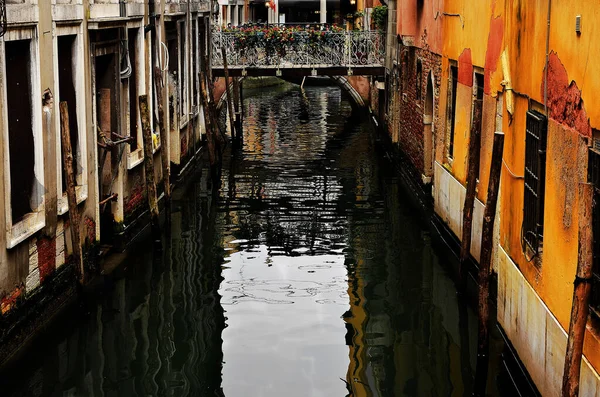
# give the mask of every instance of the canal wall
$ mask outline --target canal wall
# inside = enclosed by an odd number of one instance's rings
[[[560,394],[579,243],[578,185],[587,182],[600,185],[595,172],[600,162],[596,147],[600,122],[594,87],[600,86],[599,74],[589,75],[587,58],[597,46],[593,33],[573,30],[575,18],[566,5],[544,6],[489,0],[472,7],[471,3],[460,1],[445,5],[447,13],[434,12],[444,1],[429,0],[419,3],[397,0],[389,3],[385,82],[372,84],[372,108],[390,141],[389,145],[403,155],[407,175],[426,192],[430,192],[434,216],[455,242],[460,242],[463,232],[463,212],[468,174],[478,172],[470,253],[476,271],[480,253],[483,212],[486,206],[493,137],[496,131],[503,131],[505,138],[503,164],[494,235],[492,271],[498,282],[497,321],[539,392],[551,396]],[[580,384],[580,395],[596,395],[600,389],[599,295],[593,292],[586,330]],[[474,169],[469,169],[468,158],[472,128],[480,132],[480,155]],[[600,7],[596,2],[582,0],[577,3],[580,19],[595,20]],[[482,118],[474,120],[475,108],[481,109]],[[591,248],[597,257],[600,246],[595,242]],[[594,229],[599,218],[594,205]],[[600,273],[594,269],[594,280],[600,280]],[[545,47],[532,43],[548,43]]]
[[[26,0],[7,4],[8,28],[2,42],[0,77],[0,110],[3,114],[0,126],[0,163],[3,179],[0,183],[0,232],[0,366],[14,354],[82,288],[78,279],[93,280],[100,267],[98,261],[110,252],[119,251],[147,223],[147,207],[142,130],[138,99],[140,95],[148,95],[152,138],[153,164],[159,197],[164,193],[161,157],[165,155],[171,167],[171,181],[176,184],[179,177],[198,156],[204,131],[199,95],[198,61],[208,28],[209,4],[198,0],[186,2],[156,0],[148,4],[140,0],[129,1],[122,6],[109,0],[55,2]],[[67,101],[75,174],[75,194],[81,223],[74,226],[70,220],[61,142],[59,102]],[[79,227],[83,252],[83,276],[74,256],[73,227]],[[168,140],[161,142],[156,112],[160,100],[163,106]],[[155,22],[153,13],[160,15],[154,40],[151,26]],[[161,68],[163,78],[154,80],[153,66]],[[154,46],[159,46],[160,64],[153,61]],[[163,86],[163,97],[155,97],[156,84]]]

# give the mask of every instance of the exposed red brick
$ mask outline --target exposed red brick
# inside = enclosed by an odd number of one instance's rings
[[[471,87],[473,86],[473,67],[471,54],[471,50],[469,48],[465,48],[461,54],[458,59],[458,82],[466,86]]]
[[[134,187],[129,196],[125,198],[124,203],[124,209],[125,215],[130,214],[141,205],[143,204],[144,198],[144,184],[139,184]]]
[[[0,301],[0,313],[5,314],[14,307],[22,293],[24,289],[23,284],[12,291],[12,292],[4,297]]]
[[[180,143],[181,147],[180,146],[181,155],[183,156],[187,154],[188,148],[188,140],[187,131],[182,134],[181,135],[181,139]]]
[[[95,221],[91,218],[87,216],[86,216],[84,220],[84,221],[86,228],[86,236],[87,242],[91,244],[92,243],[96,241],[96,225]]]
[[[578,87],[576,81],[569,82],[567,71],[555,52],[551,52],[549,57],[548,72],[548,112],[550,118],[577,131],[582,135],[587,137],[591,137],[592,131],[588,116],[581,95],[581,91]],[[542,82],[541,92],[544,97],[544,85]]]
[[[45,278],[54,272],[56,268],[56,241],[53,237],[52,239],[46,238],[40,238],[37,242],[38,258],[38,262],[40,278],[40,282],[43,283]]]
[[[501,52],[504,29],[504,22],[501,17],[496,18],[492,18],[490,25],[484,70],[484,93],[490,96],[491,90],[491,74],[495,72]]]

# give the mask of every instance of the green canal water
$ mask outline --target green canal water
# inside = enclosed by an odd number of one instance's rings
[[[476,357],[476,315],[458,299],[446,257],[436,251],[428,223],[424,221],[381,150],[366,112],[353,109],[345,95],[337,87],[304,87],[286,85],[265,89],[245,90],[244,148],[234,157],[226,153],[219,193],[212,196],[206,170],[198,169],[185,185],[174,192],[170,226],[164,233],[161,251],[149,236],[133,244],[121,268],[103,279],[100,296],[63,318],[2,379],[1,396],[225,396],[229,397],[446,396],[470,395]],[[496,348],[492,349],[489,395],[513,395]]]

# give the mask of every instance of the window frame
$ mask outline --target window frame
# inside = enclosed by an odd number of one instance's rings
[[[55,55],[54,70],[54,81],[55,79],[54,91],[56,115],[55,119],[57,164],[57,170],[63,169],[62,160],[62,140],[59,111],[59,101],[60,95],[59,88],[60,84],[59,80],[58,61],[58,37],[72,35],[76,36],[75,41],[76,52],[74,56],[76,62],[73,69],[76,74],[75,79],[75,90],[77,109],[77,119],[79,137],[78,142],[79,147],[78,150],[81,167],[81,173],[76,175],[76,200],[78,205],[88,198],[88,167],[86,110],[85,79],[83,31],[81,24],[74,26],[56,26],[56,32],[53,39],[53,51]],[[68,212],[68,206],[67,193],[62,191],[62,172],[57,172],[57,209],[58,215],[62,215]]]
[[[7,249],[13,248],[40,230],[45,226],[45,195],[43,191],[45,187],[44,176],[43,138],[42,127],[42,107],[41,100],[32,100],[32,128],[34,144],[34,175],[41,188],[39,205],[14,225],[12,219],[12,209],[10,163],[8,112],[8,96],[5,83],[6,75],[6,63],[5,42],[9,41],[30,40],[30,61],[31,91],[32,99],[41,98],[39,54],[39,40],[37,27],[21,27],[8,30],[5,35],[0,46],[0,65],[2,72],[0,79],[2,83],[1,93],[2,97],[1,105],[2,119],[0,126],[2,130],[2,142],[4,158],[4,208],[6,220],[6,245]]]
[[[446,157],[450,165],[453,161],[454,157],[454,144],[456,117],[456,107],[458,83],[458,64],[454,61],[450,61],[448,68],[448,89],[446,125],[447,136],[446,147]]]
[[[525,149],[524,168],[523,217],[521,238],[523,247],[523,251],[528,257],[530,251],[532,258],[539,255],[542,251],[543,237],[545,190],[547,138],[548,121],[545,115],[531,108],[526,114]],[[536,148],[528,149],[528,136],[538,140],[537,155],[535,158],[530,158],[536,154]],[[540,127],[539,131],[530,131],[536,121]],[[528,205],[528,197],[536,196],[536,201]],[[534,230],[529,230],[532,228],[526,223],[535,223]],[[527,236],[532,233],[534,234],[533,240],[528,240]],[[531,168],[537,166],[537,176]],[[533,185],[531,178],[538,183]],[[535,136],[535,132],[539,132],[539,137]]]
[[[590,310],[597,319],[600,319],[600,151],[597,145],[599,138],[594,136],[592,146],[588,148],[588,182],[593,185],[592,223],[593,245],[592,286],[589,305]]]
[[[146,90],[146,80],[144,56],[144,41],[143,26],[138,26],[138,24],[129,24],[126,28],[128,32],[128,40],[130,40],[129,32],[132,30],[137,30],[135,48],[136,46],[135,59],[130,58],[130,61],[137,63],[135,70],[137,75],[129,78],[127,82],[127,112],[126,125],[129,135],[131,135],[130,126],[130,120],[131,116],[130,107],[131,99],[129,93],[129,85],[133,80],[136,85],[138,95],[144,95]],[[139,122],[136,133],[137,141],[137,146],[135,150],[131,150],[131,147],[128,148],[127,163],[127,169],[130,170],[141,164],[144,160],[143,141],[143,132],[141,126],[141,120],[139,112],[139,105],[138,103],[136,116]],[[152,101],[149,101],[149,110],[151,115],[153,115]],[[154,117],[151,117],[151,124],[153,127]],[[150,70],[150,75],[153,76],[153,70]]]
[[[187,29],[188,19],[182,19],[177,21],[176,20],[178,45],[178,67],[179,73],[178,77],[179,93],[179,128],[182,129],[186,126],[189,119],[189,97],[188,92],[189,78],[188,67],[189,54],[188,47],[189,41]]]

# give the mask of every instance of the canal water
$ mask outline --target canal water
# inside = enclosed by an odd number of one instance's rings
[[[392,165],[381,152],[367,114],[354,108],[338,87],[304,87],[286,85],[245,91],[244,147],[234,158],[226,154],[219,194],[213,195],[204,170],[198,170],[185,186],[174,192],[170,226],[164,233],[161,250],[156,249],[150,236],[134,244],[121,267],[104,279],[99,297],[60,321],[2,382],[2,396],[225,396],[229,397],[446,396],[470,395],[475,362],[476,318],[472,311],[459,301],[444,258],[437,255],[428,226],[407,198],[409,194],[395,177]],[[499,386],[506,383],[498,358],[492,355],[489,394],[500,395]]]

